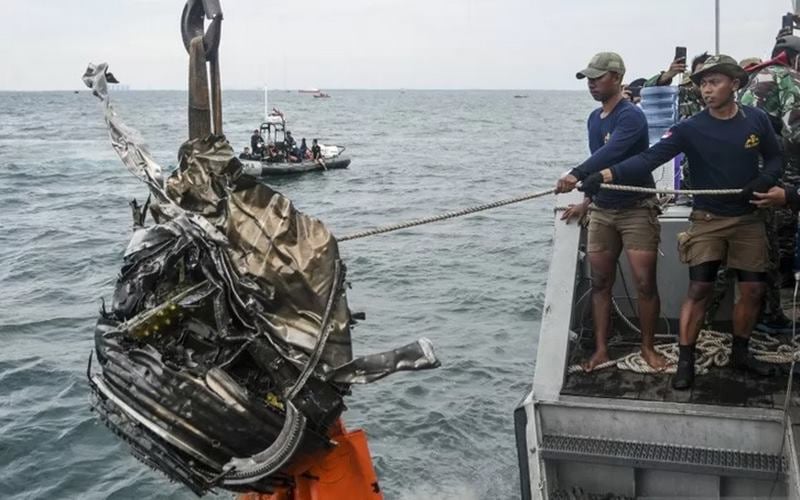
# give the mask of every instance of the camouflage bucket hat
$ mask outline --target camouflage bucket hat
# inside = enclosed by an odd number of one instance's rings
[[[620,55],[613,52],[601,52],[592,57],[587,67],[576,74],[576,78],[580,79],[587,78],[598,78],[604,75],[608,72],[614,72],[624,76],[625,70],[624,63]]]
[[[706,74],[714,72],[723,74],[733,79],[739,79],[740,86],[744,86],[748,81],[748,74],[731,56],[719,54],[708,58],[705,63],[700,66],[691,76],[692,82],[699,86],[702,79]]]

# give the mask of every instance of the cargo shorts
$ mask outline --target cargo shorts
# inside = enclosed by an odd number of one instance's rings
[[[655,198],[649,198],[640,202],[637,206],[623,209],[608,209],[597,207],[594,203],[589,206],[588,239],[588,253],[608,251],[618,255],[623,248],[631,250],[657,251],[660,240],[660,224],[658,220],[660,209]]]
[[[678,251],[682,262],[694,266],[708,262],[723,261],[728,268],[754,272],[766,272],[768,256],[765,225],[763,215],[759,212],[738,216],[719,216],[703,210],[693,210],[690,216],[690,225],[687,231],[678,234]]]

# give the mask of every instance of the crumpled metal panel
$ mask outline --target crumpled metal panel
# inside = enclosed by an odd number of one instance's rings
[[[271,333],[285,342],[287,359],[301,367],[316,343],[326,295],[332,281],[333,263],[339,256],[336,240],[319,220],[298,212],[287,198],[242,173],[240,163],[225,138],[211,136],[185,143],[180,150],[180,166],[164,184],[161,168],[153,159],[138,132],[124,124],[116,114],[109,99],[106,81],[107,63],[87,67],[83,81],[104,104],[106,121],[112,145],[130,172],[148,185],[157,202],[151,209],[160,221],[177,217],[188,212],[202,216],[211,224],[202,224],[209,238],[224,245],[241,278],[269,292],[275,299],[274,308],[264,311],[263,317]],[[353,360],[350,337],[350,317],[344,292],[336,300],[331,320],[334,329],[323,351],[318,371],[342,383],[366,383],[400,370],[432,368],[439,366],[429,342],[416,342],[390,352],[371,355],[361,363]]]
[[[209,138],[191,141],[181,148],[179,169],[166,182],[166,194],[183,208],[202,215],[224,234],[229,243],[227,251],[239,274],[253,280],[262,288],[271,291],[271,307],[262,313],[272,333],[305,354],[309,353],[317,343],[325,303],[333,280],[334,262],[339,259],[338,244],[322,222],[297,211],[286,197],[242,174],[241,165],[225,138]],[[337,296],[331,320],[332,331],[321,358],[323,364],[334,367],[347,363],[352,359],[350,332],[350,316],[344,292]],[[293,359],[302,363],[303,354],[294,354]]]
[[[185,142],[179,151],[180,167],[165,180],[138,133],[120,121],[111,105],[106,86],[106,64],[88,67],[83,80],[103,102],[112,145],[130,172],[148,185],[152,201],[145,204],[156,224],[145,225],[146,213],[134,202],[134,232],[126,250],[110,310],[103,309],[95,331],[95,349],[101,370],[89,375],[94,407],[107,426],[132,445],[134,455],[201,494],[213,487],[266,492],[284,480],[281,470],[295,457],[332,444],[324,436],[343,410],[350,383],[368,383],[397,371],[438,367],[430,340],[422,339],[391,351],[352,358],[351,323],[337,241],[319,220],[298,212],[287,198],[242,172],[242,166],[224,137],[210,135]]]

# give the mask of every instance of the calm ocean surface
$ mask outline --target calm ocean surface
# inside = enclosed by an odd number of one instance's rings
[[[101,297],[109,298],[130,233],[129,198],[145,199],[147,189],[126,171],[112,150],[103,123],[101,105],[88,91],[45,93],[0,93],[0,475],[0,498],[194,498],[191,492],[138,463],[89,410],[85,372]],[[371,385],[354,387],[344,418],[348,426],[365,428],[386,499],[514,499],[519,489],[511,411],[531,384],[552,234],[553,199],[543,199],[391,234],[340,244],[353,288],[348,292],[351,309],[368,314],[352,334],[357,354],[384,350],[426,335],[434,342],[443,367],[431,371],[398,374]],[[501,91],[333,91],[331,100],[278,91],[270,93],[270,104],[285,111],[293,136],[344,145],[353,161],[350,168],[271,182],[303,211],[321,219],[336,235],[442,212],[551,187],[556,177],[586,156],[585,118],[595,105],[586,92]],[[182,92],[130,92],[111,93],[119,114],[126,123],[140,131],[160,165],[171,170],[186,132],[186,94]],[[240,151],[263,115],[262,91],[229,91],[223,95],[226,136]]]

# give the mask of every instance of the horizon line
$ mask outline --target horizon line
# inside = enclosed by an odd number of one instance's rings
[[[407,87],[400,87],[392,88],[388,87],[364,88],[351,87],[333,88],[329,88],[319,89],[323,91],[441,91],[585,91],[585,89],[549,88],[483,88],[473,87],[457,88],[417,87],[413,88]],[[28,92],[33,93],[40,92],[92,92],[87,88],[69,88],[67,89],[0,89],[0,93],[21,93]],[[161,91],[188,92],[187,88],[134,88],[136,87],[123,90],[110,88],[111,91],[122,92],[147,91]],[[260,87],[236,87],[224,89],[222,91],[257,91],[262,92],[264,89]],[[267,89],[276,92],[291,92],[298,93],[302,90],[307,89],[293,88],[288,89],[282,88]]]

